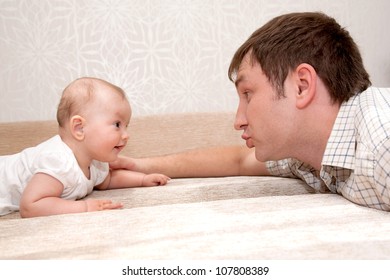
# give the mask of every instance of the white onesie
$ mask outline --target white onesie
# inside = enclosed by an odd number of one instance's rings
[[[103,182],[107,176],[109,171],[109,167],[108,163],[96,161],[92,162],[90,168],[90,180],[86,177],[79,166],[77,161],[72,151],[61,139],[59,134],[34,147],[28,148],[16,154],[3,156],[0,156],[0,215],[5,215],[19,210],[20,199],[25,187],[35,173],[45,173],[57,179],[63,184],[64,188],[61,198],[72,200],[76,200],[84,197],[92,192],[93,188]]]

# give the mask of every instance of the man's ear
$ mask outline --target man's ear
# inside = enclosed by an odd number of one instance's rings
[[[298,90],[296,94],[296,106],[298,109],[302,109],[309,105],[314,98],[316,92],[316,88],[317,74],[313,66],[306,63],[302,63],[295,69],[296,81],[298,86]]]
[[[76,139],[80,141],[84,139],[84,131],[85,119],[77,114],[70,119],[70,128],[72,136]]]

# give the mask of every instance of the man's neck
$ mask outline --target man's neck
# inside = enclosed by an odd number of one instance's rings
[[[305,136],[300,145],[297,151],[298,152],[297,159],[308,164],[317,170],[321,169],[322,162],[328,141],[330,136],[340,108],[339,104],[333,104],[335,105],[318,108],[317,114],[312,114],[310,120],[307,125],[311,126],[310,127],[311,134]]]

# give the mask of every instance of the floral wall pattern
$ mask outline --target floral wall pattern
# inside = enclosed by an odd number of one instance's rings
[[[273,17],[283,13],[295,11],[322,11],[334,17],[347,28],[360,46],[365,63],[375,85],[390,87],[390,39],[388,34],[390,2],[385,0],[346,0],[334,1],[274,0],[68,0],[0,0],[0,121],[12,121],[54,119],[57,106],[62,89],[75,78],[83,76],[93,76],[105,79],[123,88],[127,93],[133,108],[133,115],[144,115],[180,112],[211,111],[234,111],[237,104],[234,85],[227,79],[227,68],[234,52],[252,32]]]

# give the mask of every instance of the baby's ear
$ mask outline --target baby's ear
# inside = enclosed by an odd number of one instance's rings
[[[84,129],[85,119],[78,115],[74,115],[70,120],[70,126],[71,133],[75,139],[79,140],[80,141],[84,139]]]

